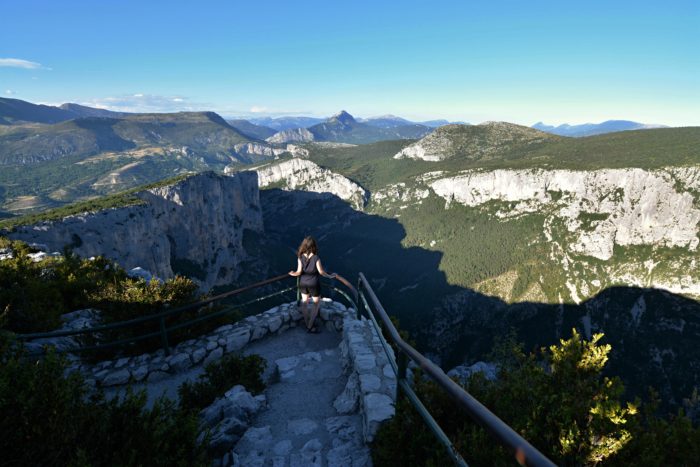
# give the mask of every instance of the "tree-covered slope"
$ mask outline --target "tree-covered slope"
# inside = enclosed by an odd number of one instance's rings
[[[122,118],[108,118],[92,117],[75,119],[55,124],[29,124],[0,127],[0,210],[16,212],[52,207],[68,202],[109,193],[160,180],[184,172],[206,170],[222,170],[228,164],[263,160],[273,157],[271,146],[258,143],[250,147],[251,140],[238,132],[217,115],[210,112],[168,114],[132,114]]]

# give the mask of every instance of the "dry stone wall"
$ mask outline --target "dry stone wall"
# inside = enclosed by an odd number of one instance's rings
[[[195,365],[205,365],[220,358],[225,354],[239,351],[250,343],[269,335],[278,334],[298,325],[303,318],[295,302],[290,302],[272,308],[260,314],[248,317],[234,324],[224,325],[205,335],[179,343],[171,349],[170,355],[166,355],[163,349],[133,357],[126,357],[101,362],[95,365],[74,363],[70,370],[80,370],[86,377],[89,383],[104,387],[124,385],[130,383],[148,383],[160,381],[178,373],[186,371]],[[345,315],[355,314],[339,302],[324,301],[319,312],[319,317],[327,329],[338,331],[342,330]]]

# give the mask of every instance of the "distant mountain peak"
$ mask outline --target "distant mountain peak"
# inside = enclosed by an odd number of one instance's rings
[[[563,136],[582,137],[621,131],[660,128],[668,128],[663,125],[646,124],[627,120],[608,120],[600,123],[589,123],[573,125],[565,123],[557,126],[549,125],[539,122],[533,125],[532,128]]]
[[[330,121],[337,121],[344,124],[350,124],[355,122],[355,121],[354,117],[344,110],[341,110],[341,111],[332,116],[329,120]]]

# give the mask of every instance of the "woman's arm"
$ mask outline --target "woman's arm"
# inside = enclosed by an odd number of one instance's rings
[[[302,266],[301,261],[298,257],[297,264],[297,269],[298,270],[294,271],[293,270],[288,273],[291,276],[296,277],[301,275],[302,271]]]
[[[319,258],[316,264],[319,272],[322,276],[333,279],[334,278],[337,276],[334,274],[328,274],[323,268],[320,258]]]

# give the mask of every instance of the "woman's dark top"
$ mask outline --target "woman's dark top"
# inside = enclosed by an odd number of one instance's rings
[[[317,263],[319,259],[317,255],[313,255],[307,259],[304,255],[301,255],[300,259],[302,266],[302,273],[300,277],[299,285],[303,292],[314,296],[318,296],[320,292],[320,274],[317,267]]]

